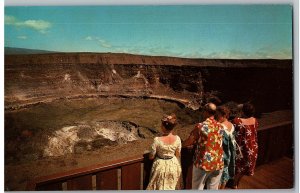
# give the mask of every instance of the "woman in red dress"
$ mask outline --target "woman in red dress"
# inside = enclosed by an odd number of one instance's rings
[[[236,167],[235,171],[236,171],[234,183],[236,189],[241,179],[244,175],[253,176],[257,158],[258,151],[257,134],[258,123],[254,115],[255,110],[253,105],[249,103],[245,103],[242,108],[242,114],[243,114],[242,118],[235,118],[233,122],[235,126],[235,131],[236,131],[235,135],[236,141],[238,145],[236,159]]]

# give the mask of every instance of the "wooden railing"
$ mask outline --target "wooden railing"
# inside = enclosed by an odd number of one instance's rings
[[[284,156],[288,156],[292,158],[294,154],[294,131],[293,122],[291,121],[287,121],[279,123],[266,126],[258,129],[258,152],[257,165],[260,165],[265,164],[280,158]]]
[[[119,160],[109,162],[83,168],[76,169],[69,171],[51,175],[36,178],[27,183],[27,190],[136,190],[145,189],[149,181],[152,164],[152,161],[148,159],[148,153],[140,156]],[[283,122],[285,123],[270,125],[263,128],[259,128],[258,133],[258,138],[259,148],[257,164],[258,165],[264,164],[291,153],[293,152],[293,127],[292,122]],[[191,189],[192,175],[192,162],[193,150],[192,150],[183,147],[181,155],[182,171],[184,185],[183,189]]]

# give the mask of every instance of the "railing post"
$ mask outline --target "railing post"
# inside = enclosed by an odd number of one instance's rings
[[[153,164],[153,160],[150,160],[149,157],[149,153],[147,153],[143,155],[144,158],[143,163],[144,161],[143,176],[143,189],[145,190],[147,187],[150,179],[152,164]]]
[[[186,148],[182,148],[181,153],[181,158],[182,172],[184,189],[191,189],[192,187],[192,177],[193,159],[193,154],[194,150],[192,149]]]

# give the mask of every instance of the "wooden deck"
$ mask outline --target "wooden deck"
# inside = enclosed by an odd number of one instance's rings
[[[239,189],[289,189],[294,187],[294,164],[293,159],[286,157],[284,157],[280,159],[267,164],[261,165],[256,168],[254,176],[247,176],[243,177],[240,183]]]

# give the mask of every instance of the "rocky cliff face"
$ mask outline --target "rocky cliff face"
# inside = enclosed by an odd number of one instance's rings
[[[10,108],[21,104],[32,103],[56,98],[91,94],[110,95],[158,96],[171,97],[191,101],[202,96],[206,92],[217,91],[224,102],[232,100],[238,102],[253,101],[261,111],[270,111],[285,108],[292,108],[293,83],[292,60],[220,60],[190,59],[166,57],[143,56],[122,54],[64,53],[56,53],[52,54],[24,55],[5,55],[5,107]]]

